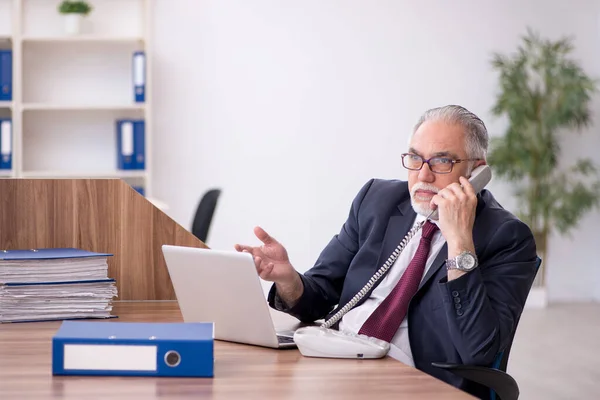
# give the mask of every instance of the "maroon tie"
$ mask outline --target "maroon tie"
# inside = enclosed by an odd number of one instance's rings
[[[417,291],[423,275],[431,245],[431,239],[439,227],[427,220],[422,229],[422,236],[417,250],[412,260],[397,284],[389,294],[383,301],[373,312],[360,329],[359,334],[363,334],[371,337],[375,337],[390,343],[404,318],[407,312],[409,303],[411,299]]]

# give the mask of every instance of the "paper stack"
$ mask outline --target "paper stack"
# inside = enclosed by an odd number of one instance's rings
[[[0,322],[16,322],[92,318],[110,318],[112,309],[112,299],[118,295],[114,279],[108,279],[108,257],[113,254],[92,252],[73,248],[53,248],[51,249],[14,250],[0,250]]]

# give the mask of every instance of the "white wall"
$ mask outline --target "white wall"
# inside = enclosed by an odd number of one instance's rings
[[[594,297],[595,301],[600,302],[600,270],[597,270],[596,273],[596,278],[594,283],[595,291],[595,295]],[[596,262],[596,264],[596,269],[598,266]]]
[[[409,131],[421,113],[430,107],[451,103],[464,105],[484,118],[492,135],[502,134],[503,122],[490,116],[497,80],[490,66],[492,51],[511,52],[528,25],[552,38],[568,33],[576,36],[577,55],[588,72],[600,76],[599,4],[595,1],[577,0],[565,2],[539,0],[481,1],[408,1],[308,0],[293,3],[270,0],[160,1],[156,4],[154,73],[156,138],[154,146],[155,195],[170,204],[170,216],[188,228],[202,192],[216,185],[224,190],[207,244],[214,248],[231,249],[236,242],[257,243],[251,229],[259,224],[287,246],[293,263],[301,272],[311,267],[322,248],[341,227],[356,191],[371,177],[407,178],[398,155],[405,150]],[[600,298],[600,269],[594,253],[594,223],[600,223],[600,213],[590,214],[573,239],[553,238],[549,264],[549,291],[552,300]],[[595,155],[600,146],[598,131],[565,144],[570,155]],[[504,184],[494,181],[490,187],[507,207],[514,203]],[[600,105],[596,101],[593,112],[597,115]]]

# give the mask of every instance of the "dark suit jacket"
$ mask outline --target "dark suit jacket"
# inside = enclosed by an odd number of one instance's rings
[[[500,206],[489,191],[484,190],[479,194],[473,233],[474,242],[479,265],[476,269],[448,283],[445,265],[447,250],[446,244],[428,271],[410,304],[407,316],[410,342],[415,365],[418,369],[482,398],[488,396],[489,392],[448,372],[431,366],[432,361],[489,366],[493,363],[495,356],[509,344],[524,305],[536,271],[536,246],[529,227]],[[416,216],[411,206],[407,182],[374,179],[365,184],[354,200],[346,222],[321,253],[315,265],[301,276],[304,286],[303,295],[292,308],[283,307],[273,284],[268,297],[270,305],[307,322],[329,317],[352,298],[383,264],[412,226]]]

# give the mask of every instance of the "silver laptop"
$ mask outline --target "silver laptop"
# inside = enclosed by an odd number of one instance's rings
[[[293,340],[293,331],[276,332],[252,256],[247,253],[168,245],[163,245],[162,250],[183,318],[185,322],[214,322],[215,339],[274,348],[286,348],[295,347]]]

